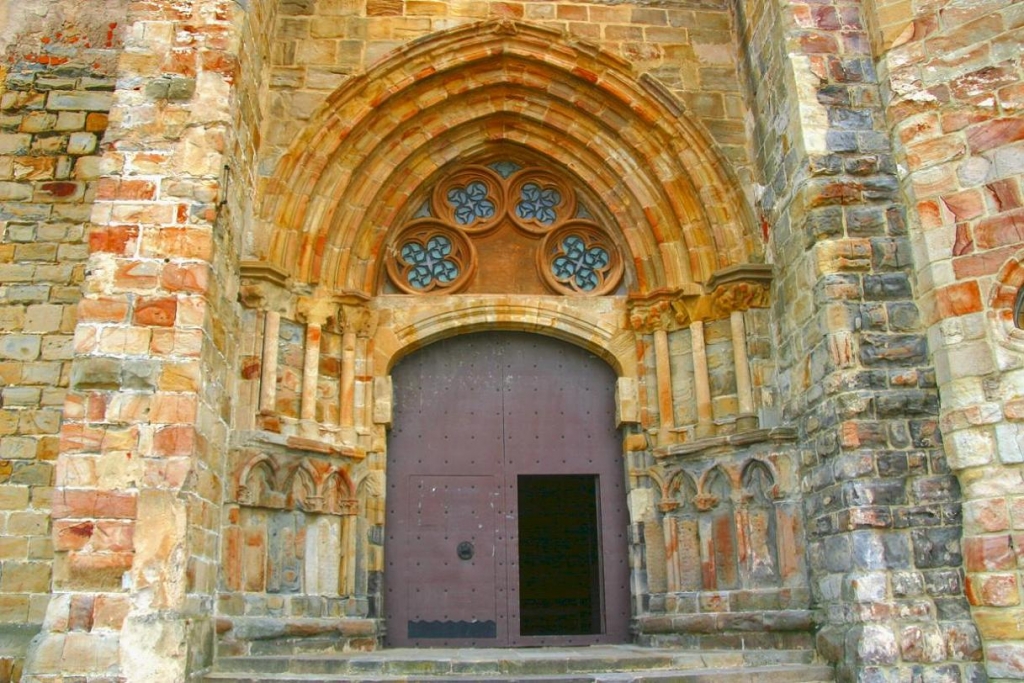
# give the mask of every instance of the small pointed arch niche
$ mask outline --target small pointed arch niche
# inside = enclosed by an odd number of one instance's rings
[[[621,231],[600,199],[571,169],[555,160],[503,145],[487,153],[453,162],[438,169],[412,195],[389,232],[378,268],[378,293],[423,295],[455,293],[593,296],[627,293],[635,281]]]

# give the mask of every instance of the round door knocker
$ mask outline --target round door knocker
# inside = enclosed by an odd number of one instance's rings
[[[457,555],[462,560],[468,560],[472,558],[474,554],[474,547],[472,543],[467,541],[463,541],[457,545]]]

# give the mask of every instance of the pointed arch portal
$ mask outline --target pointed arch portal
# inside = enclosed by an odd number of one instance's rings
[[[760,239],[731,168],[703,128],[654,79],[633,75],[628,64],[583,42],[538,26],[504,21],[464,26],[407,44],[330,96],[261,186],[251,261],[244,264],[241,298],[251,309],[247,323],[262,338],[258,413],[250,422],[258,445],[326,466],[342,459],[351,476],[328,487],[329,496],[299,477],[286,504],[315,514],[329,498],[346,518],[342,569],[327,595],[356,596],[345,608],[374,621],[375,636],[391,645],[526,645],[624,642],[646,599],[646,570],[626,560],[644,551],[637,536],[626,550],[631,521],[641,525],[656,503],[640,480],[650,475],[652,438],[661,447],[714,434],[715,420],[756,427],[749,384],[736,383],[735,396],[713,405],[707,368],[695,364],[705,353],[704,324],[720,347],[724,326],[735,356],[745,358],[742,312],[768,301]],[[697,395],[696,424],[677,425],[674,395]],[[240,479],[239,499],[260,504],[261,479]],[[679,373],[669,358],[689,347],[694,369]],[[344,496],[353,481],[371,483],[356,489],[360,508]]]

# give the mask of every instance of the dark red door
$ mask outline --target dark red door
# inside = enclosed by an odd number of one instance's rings
[[[443,646],[460,645],[493,646],[619,642],[626,640],[629,617],[625,495],[620,443],[614,420],[614,373],[603,361],[581,349],[547,337],[517,333],[481,333],[445,340],[414,353],[394,368],[395,415],[389,442],[385,563],[385,608],[388,645]]]

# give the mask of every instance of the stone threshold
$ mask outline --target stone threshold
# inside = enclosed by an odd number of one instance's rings
[[[398,649],[330,654],[232,657],[219,659],[205,681],[269,682],[294,681],[473,681],[477,680],[526,681],[719,681],[730,683],[810,683],[834,681],[832,668],[817,662],[812,650],[738,650],[700,651],[625,645],[598,645],[581,647],[549,647],[506,649],[476,648]]]

